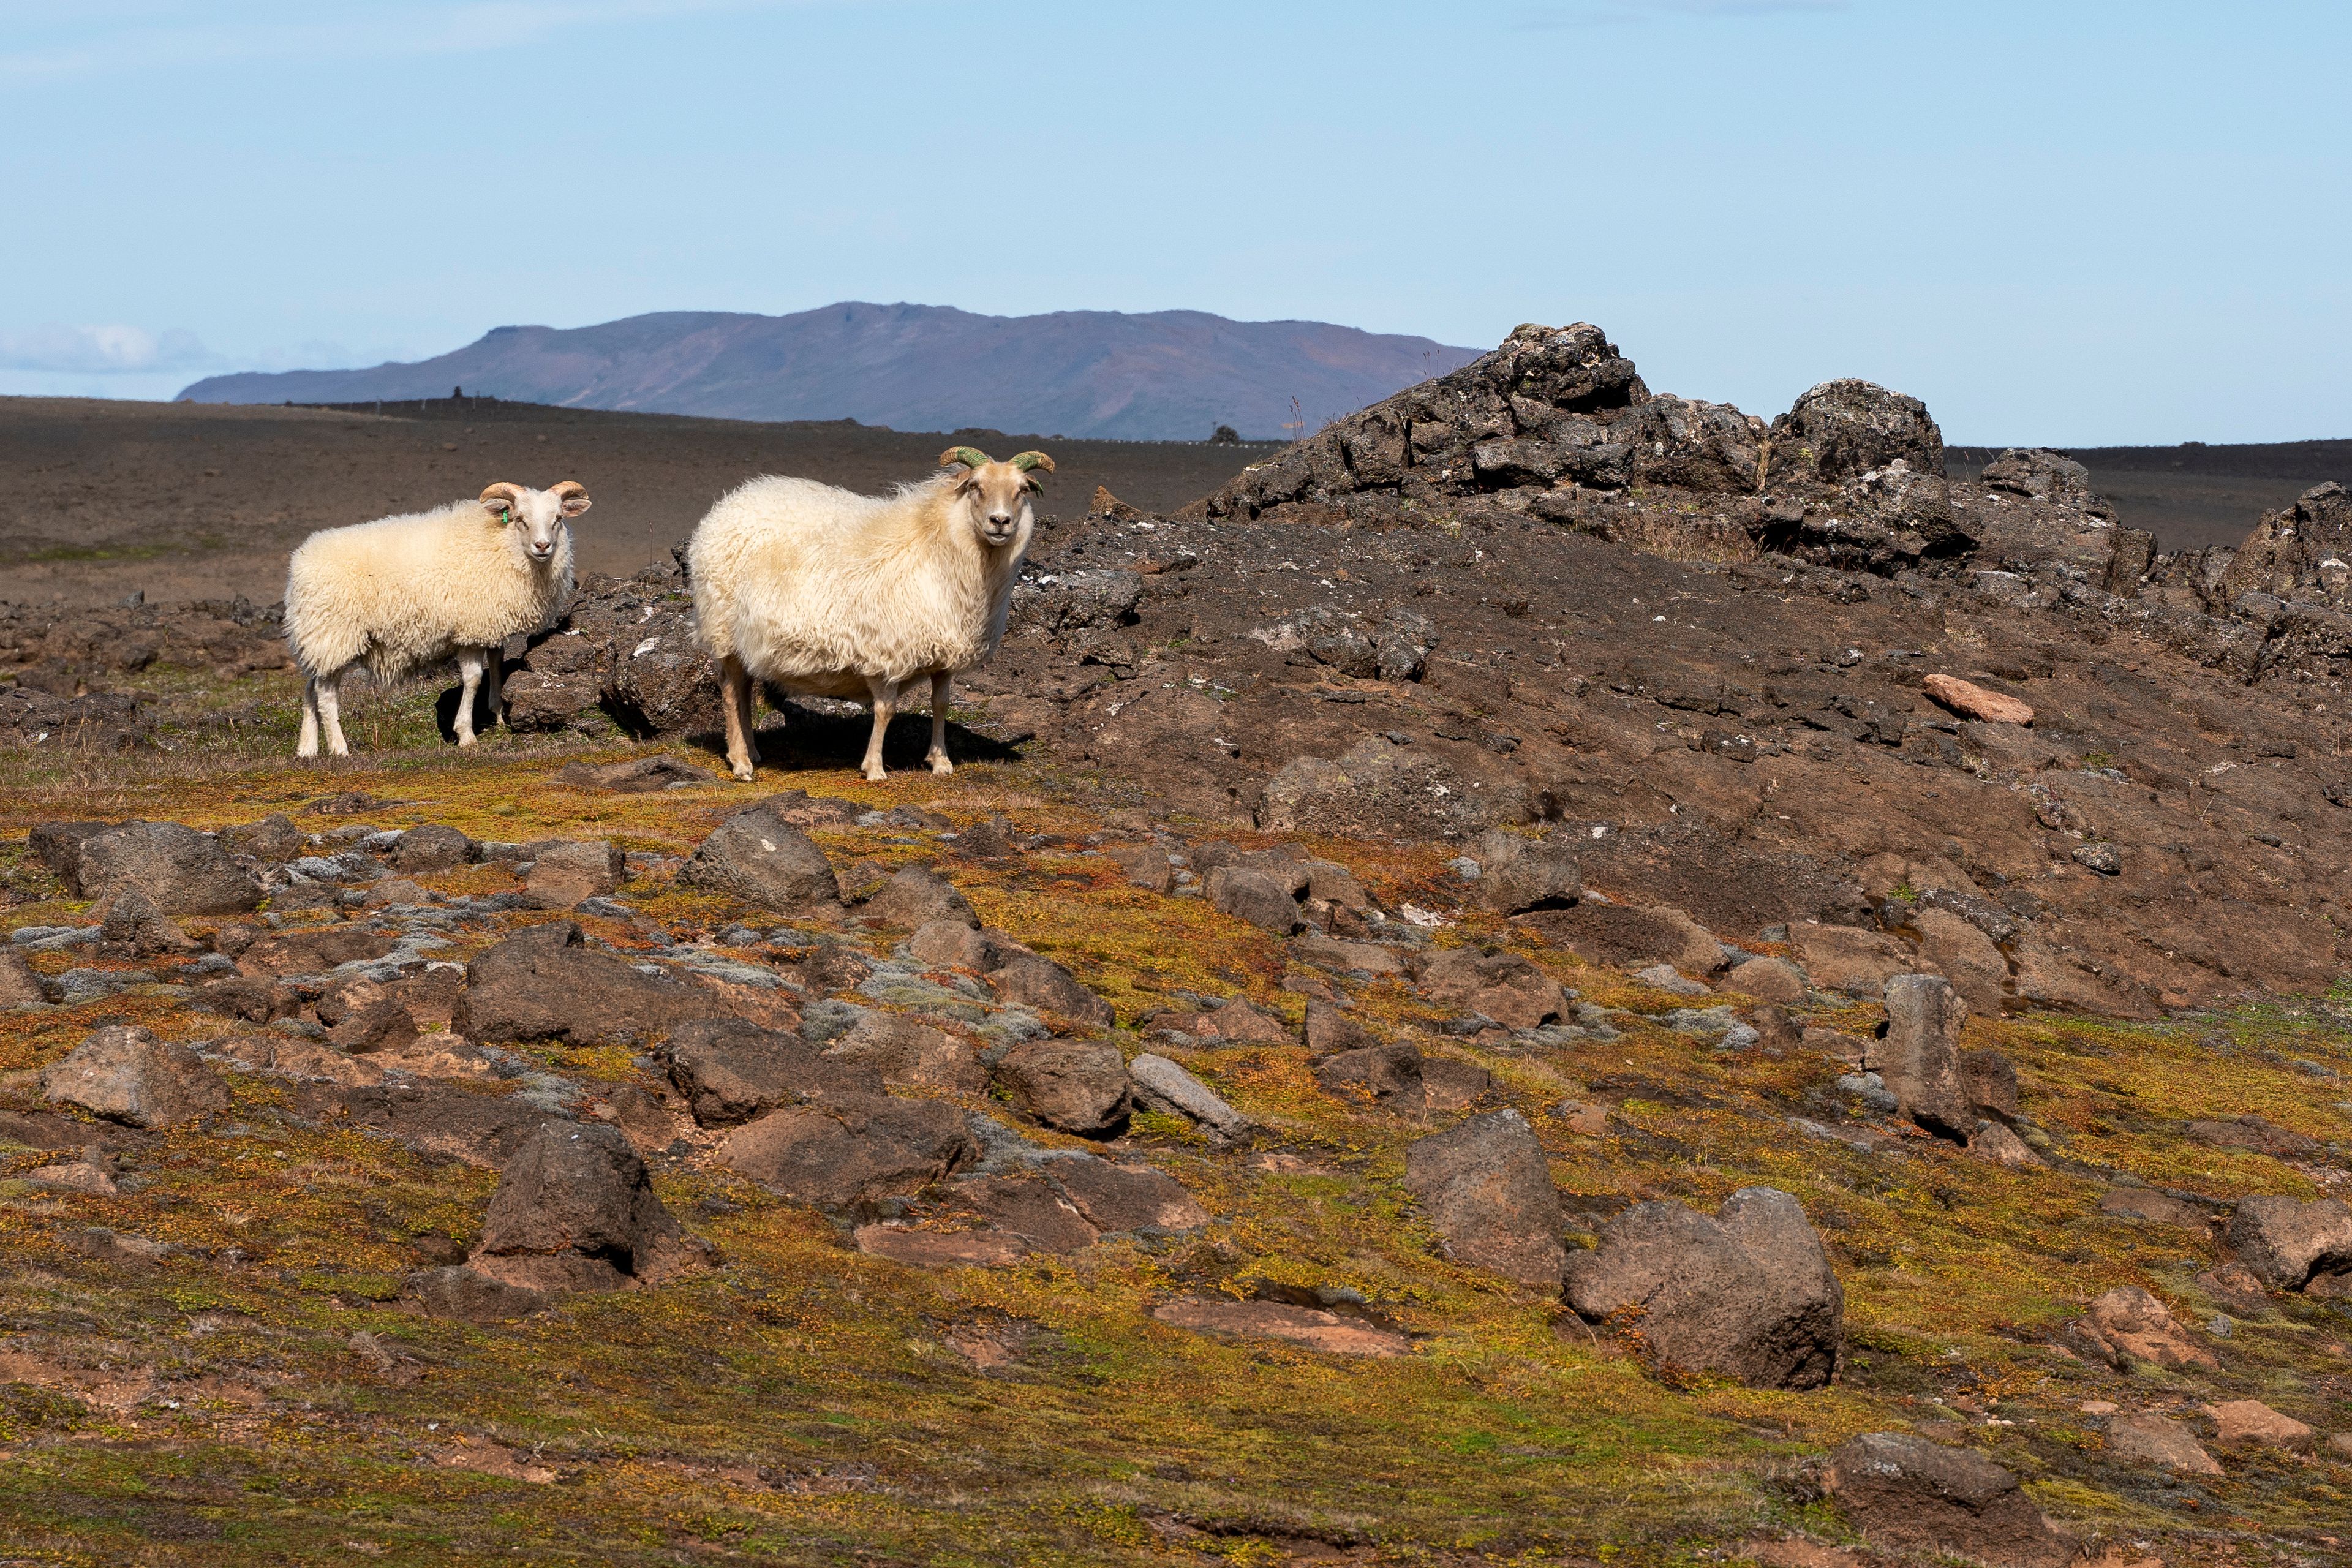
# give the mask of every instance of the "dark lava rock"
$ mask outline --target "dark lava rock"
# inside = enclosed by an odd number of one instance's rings
[[[1377,1046],[1378,1038],[1333,1004],[1310,998],[1306,1006],[1304,1039],[1311,1055],[1318,1058]]]
[[[1081,984],[1063,966],[1038,954],[1022,951],[1003,955],[987,975],[1001,999],[1094,1028],[1108,1028],[1115,1020],[1110,1005]]]
[[[2260,592],[2285,601],[2313,601],[2340,610],[2352,604],[2352,577],[2341,563],[2352,558],[2352,490],[2332,480],[2305,492],[2293,506],[2264,519],[2229,564],[2219,591],[2222,604],[2234,605],[2242,595]]]
[[[1832,1454],[1824,1479],[1830,1493],[1872,1546],[1962,1557],[2007,1568],[2065,1568],[2080,1549],[2080,1542],[2053,1529],[2008,1471],[1979,1454],[1939,1446],[1912,1434],[1884,1432],[1855,1436]]]
[[[2284,1195],[2267,1194],[2240,1199],[2226,1236],[2230,1250],[2267,1289],[2300,1292],[2332,1276],[2352,1273],[2352,1208],[2336,1199],[2321,1198],[2306,1202]]]
[[[175,914],[242,912],[256,908],[263,899],[260,886],[213,837],[171,822],[132,821],[82,839],[73,879],[80,895],[104,900],[123,889],[136,887],[164,912]]]
[[[858,910],[863,917],[912,929],[919,928],[935,921],[950,921],[975,930],[982,924],[969,901],[952,883],[926,868],[908,868],[898,871]]]
[[[1566,847],[1494,829],[1480,837],[1473,852],[1481,870],[1470,891],[1480,905],[1507,914],[1573,904],[1581,893],[1580,865],[1574,853]]]
[[[1415,977],[1418,987],[1429,999],[1465,1012],[1479,1014],[1514,1030],[1532,1028],[1559,1016],[1566,1002],[1560,985],[1527,959],[1508,952],[1485,954],[1472,948],[1457,948],[1421,959]]]
[[[824,1054],[794,1034],[765,1029],[734,1019],[695,1019],[677,1026],[656,1054],[676,1089],[687,1099],[697,1123],[705,1127],[732,1126],[749,1121],[778,1107],[824,1096],[874,1095],[883,1092],[881,1075],[851,1060]]]
[[[1204,893],[1216,910],[1286,937],[1303,925],[1297,902],[1286,888],[1266,872],[1235,866],[1220,866],[1211,870],[1204,885]]]
[[[620,633],[612,645],[612,665],[603,678],[605,709],[624,730],[638,739],[709,732],[719,728],[717,667],[694,641],[688,610],[664,605],[652,617]]]
[[[558,840],[533,845],[534,861],[523,877],[524,897],[534,909],[569,909],[587,899],[604,897],[617,891],[625,874],[625,854],[619,846],[608,840],[579,841]]]
[[[1024,1042],[1009,1049],[995,1068],[998,1078],[1010,1089],[1017,1103],[1049,1126],[1084,1136],[1110,1135],[1126,1126],[1131,1107],[1129,1080],[1119,1050],[1106,1042],[1051,1039]]]
[[[42,1096],[50,1102],[76,1106],[97,1116],[141,1129],[166,1129],[228,1107],[226,1084],[186,1046],[161,1041],[145,1028],[111,1026],[97,1029],[71,1052],[40,1074]]]
[[[1444,1240],[1447,1256],[1528,1285],[1558,1289],[1567,1257],[1560,1239],[1560,1209],[1545,1152],[1518,1111],[1507,1110],[1473,1118],[1452,1129],[1415,1142],[1407,1148],[1404,1183]]]
[[[1825,479],[1842,479],[1903,460],[1913,472],[1940,477],[1944,470],[1944,442],[1939,429],[1922,402],[1864,381],[1848,378],[1822,383],[1800,396],[1788,414],[1774,421],[1771,430],[1773,468],[1780,473],[1804,468]]]
[[[404,832],[388,858],[392,868],[407,875],[429,874],[479,861],[482,853],[480,844],[458,829],[441,824],[425,824]]]
[[[27,844],[45,867],[64,884],[69,893],[77,897],[85,896],[80,871],[81,846],[89,838],[109,830],[112,825],[96,821],[55,821],[37,824],[30,831]]]
[[[1419,1049],[1408,1042],[1390,1042],[1339,1051],[1315,1061],[1312,1071],[1319,1086],[1337,1098],[1380,1105],[1399,1104],[1407,1110],[1418,1111],[1424,1105],[1423,1058]]]
[[[867,1013],[847,1033],[826,1047],[826,1057],[878,1074],[883,1082],[896,1088],[925,1088],[975,1094],[985,1091],[989,1077],[970,1045],[951,1035],[900,1014]]]
[[[349,923],[320,927],[305,928],[257,938],[243,949],[237,959],[240,973],[259,977],[320,973],[346,963],[382,958],[398,945],[395,938],[389,933]]]
[[[1674,1202],[1644,1202],[1623,1211],[1604,1227],[1595,1248],[1572,1256],[1566,1268],[1566,1300],[1586,1321],[1615,1326],[1662,1374],[1717,1373],[1754,1386],[1810,1389],[1832,1381],[1842,1359],[1843,1295],[1819,1236],[1794,1198],[1775,1189],[1756,1187],[1738,1191],[1711,1218]]]
[[[719,1163],[790,1199],[828,1209],[854,1209],[889,1198],[909,1196],[976,1160],[980,1152],[960,1111],[950,1104],[874,1096],[813,1107],[782,1108],[731,1131],[717,1152]]]
[[[222,828],[216,837],[233,856],[248,857],[260,861],[277,863],[293,858],[305,852],[308,836],[283,813],[275,813],[260,820]]]
[[[186,954],[197,951],[198,944],[189,939],[142,889],[134,886],[122,889],[110,900],[101,922],[101,958],[151,958],[169,954]]]
[[[643,1038],[691,1018],[727,1015],[732,1011],[728,999],[696,979],[671,972],[648,973],[617,955],[587,947],[578,924],[565,920],[525,928],[477,956],[467,966],[467,986],[453,1014],[452,1028],[472,1040],[488,1042],[557,1039],[578,1046],[610,1038]],[[779,1001],[764,1022],[781,1025],[789,1009]]]
[[[608,793],[655,793],[677,785],[716,783],[712,776],[668,755],[657,753],[604,764],[574,763],[551,775],[551,782],[574,789]]]
[[[731,817],[700,844],[678,877],[682,882],[724,891],[779,912],[796,912],[819,905],[838,903],[842,898],[837,878],[824,852],[804,833],[783,819],[772,805],[765,804]]]
[[[568,1252],[607,1264],[618,1273],[636,1276],[681,1235],[677,1222],[654,1194],[646,1167],[618,1129],[600,1123],[550,1123],[541,1127],[506,1168],[487,1211],[477,1258],[551,1257]]]
[[[1166,1174],[1145,1166],[1122,1164],[1088,1157],[1049,1162],[1045,1169],[1063,1193],[1098,1233],[1110,1234],[1149,1230],[1172,1232],[1190,1231],[1208,1223],[1211,1216],[1179,1184]]]
[[[1958,1062],[1962,1088],[1968,1100],[1979,1111],[1997,1118],[2010,1119],[2019,1115],[2021,1102],[2016,1068],[2002,1053],[1988,1047],[1962,1052]]]

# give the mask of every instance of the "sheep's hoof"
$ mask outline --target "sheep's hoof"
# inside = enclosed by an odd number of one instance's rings
[[[929,759],[930,771],[937,774],[950,774],[954,771],[951,760],[942,755]]]
[[[866,782],[877,783],[884,782],[887,776],[886,770],[878,766],[865,769],[863,775]]]
[[[459,735],[456,743],[461,748],[472,747],[476,742],[476,737],[470,733]]]

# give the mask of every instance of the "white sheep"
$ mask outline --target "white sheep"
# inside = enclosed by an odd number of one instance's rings
[[[508,637],[541,628],[560,611],[572,586],[572,553],[568,521],[591,505],[585,488],[569,479],[543,492],[504,481],[487,488],[477,500],[312,533],[290,556],[283,623],[293,656],[307,676],[297,757],[316,757],[322,726],[331,755],[349,754],[339,714],[341,682],[352,667],[365,663],[380,682],[457,658],[463,687],[455,726],[461,747],[474,743],[473,701],[487,668],[491,721],[501,718],[501,647]]]
[[[754,479],[721,499],[697,527],[688,552],[698,641],[719,663],[729,760],[737,779],[751,780],[756,763],[752,701],[755,685],[769,682],[795,692],[870,700],[874,721],[862,768],[867,780],[881,781],[884,735],[907,687],[921,678],[930,680],[931,740],[927,760],[934,773],[951,773],[945,735],[951,678],[984,661],[1002,637],[1012,588],[1034,526],[1030,498],[1055,464],[1033,450],[999,464],[971,447],[942,453],[943,474],[875,499],[799,478]]]

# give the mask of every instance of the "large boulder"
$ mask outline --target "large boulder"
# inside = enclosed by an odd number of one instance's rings
[[[1558,1289],[1567,1257],[1560,1239],[1560,1210],[1545,1152],[1524,1118],[1513,1109],[1472,1118],[1452,1129],[1417,1141],[1407,1148],[1404,1185],[1415,1197],[1452,1258],[1530,1286]]]
[[[1262,869],[1230,865],[1213,868],[1203,886],[1204,895],[1216,910],[1286,937],[1300,928],[1302,922],[1299,907],[1291,890],[1273,875]]]
[[[1205,1129],[1213,1136],[1227,1139],[1236,1138],[1250,1127],[1247,1119],[1179,1064],[1158,1055],[1147,1053],[1137,1056],[1128,1066],[1136,1098],[1145,1108],[1183,1115]]]
[[[1418,1047],[1405,1041],[1370,1044],[1322,1056],[1313,1063],[1312,1071],[1319,1086],[1337,1098],[1416,1112],[1426,1107],[1425,1060]]]
[[[142,1129],[165,1129],[228,1107],[226,1085],[186,1046],[161,1041],[147,1028],[111,1026],[97,1029],[69,1054],[43,1071],[39,1083],[46,1100],[78,1107],[100,1117]]]
[[[637,739],[709,732],[719,727],[718,668],[696,643],[687,608],[664,606],[648,618],[622,631],[612,645],[611,665],[602,674],[603,697],[607,710],[623,729]]]
[[[28,847],[41,862],[75,897],[84,896],[80,870],[81,847],[87,840],[110,830],[111,825],[98,820],[59,821],[37,823],[28,833]]]
[[[481,859],[481,845],[459,829],[441,824],[425,824],[405,831],[387,857],[393,869],[410,876],[444,871]]]
[[[891,1198],[909,1196],[976,1160],[980,1152],[961,1112],[949,1103],[875,1096],[775,1110],[732,1131],[716,1151],[718,1163],[794,1201],[829,1209],[858,1210]]]
[[[1481,872],[1470,889],[1477,903],[1505,914],[1574,904],[1581,893],[1580,870],[1574,851],[1563,845],[1531,839],[1498,828],[1489,830],[1477,841],[1474,854]]]
[[[2342,610],[2352,604],[2352,489],[2332,480],[2305,491],[2294,505],[2263,520],[2231,560],[2222,578],[2219,597],[2223,605],[2234,605],[2242,594],[2258,593],[2290,601],[2316,601]]]
[[[1823,1479],[1834,1500],[1872,1545],[1887,1549],[1965,1557],[2003,1568],[2066,1568],[2080,1548],[2077,1540],[2053,1529],[2008,1471],[1977,1453],[1943,1447],[1907,1433],[1881,1432],[1853,1437],[1832,1455]]]
[[[739,993],[675,971],[646,972],[616,954],[588,946],[575,921],[557,921],[522,929],[474,958],[467,966],[467,987],[452,1010],[452,1028],[470,1039],[488,1043],[550,1039],[580,1046],[614,1039],[643,1039],[692,1018],[739,1016],[776,1027],[793,1026],[798,1019],[782,992]]]
[[[824,1097],[881,1093],[884,1081],[872,1068],[821,1052],[796,1034],[770,1030],[735,1019],[694,1019],[677,1027],[656,1056],[701,1127],[727,1127],[747,1121],[780,1106]]]
[[[538,1129],[507,1164],[486,1214],[483,1235],[472,1260],[474,1267],[508,1285],[530,1289],[615,1288],[660,1271],[661,1264],[683,1250],[679,1226],[653,1192],[646,1167],[620,1129],[602,1123],[548,1122]]]
[[[1958,1045],[1969,1007],[1957,991],[1939,975],[1898,973],[1885,983],[1887,1037],[1871,1054],[1880,1077],[1904,1113],[1927,1131],[1965,1143],[1979,1121],[1961,1076]]]
[[[2228,1245],[2234,1255],[2267,1289],[2300,1292],[2330,1277],[2352,1273],[2352,1207],[2331,1197],[2301,1202],[2290,1196],[2268,1194],[2240,1199],[2228,1229]]]
[[[625,855],[619,846],[608,840],[577,841],[558,840],[533,846],[534,858],[523,879],[524,896],[534,908],[568,910],[588,898],[607,896],[617,890],[625,875]]]
[[[986,973],[1003,1001],[1062,1017],[1088,1028],[1108,1028],[1115,1020],[1111,1005],[1087,988],[1060,964],[1023,948],[1005,953],[998,950],[989,954],[1000,959]]]
[[[1945,447],[1940,430],[1920,400],[1893,392],[1866,381],[1848,378],[1822,383],[1801,395],[1789,412],[1772,423],[1770,476],[1805,472],[1825,480],[1842,479],[1903,460],[1914,473],[1942,476]]]
[[[263,889],[252,875],[240,868],[215,837],[172,822],[133,821],[89,837],[79,843],[74,879],[81,895],[106,902],[120,890],[135,887],[166,914],[217,914],[247,911],[260,904]]]
[[[2113,509],[2091,489],[2089,469],[2080,462],[2047,448],[2007,449],[1985,467],[1980,477],[1985,486],[2016,495],[2071,507],[2097,516],[2113,517]]]
[[[763,804],[732,816],[701,842],[678,877],[681,881],[726,892],[764,908],[789,913],[841,901],[841,892],[836,875],[823,850],[800,829],[783,819],[772,805]]]
[[[897,872],[858,910],[863,917],[914,930],[942,920],[977,931],[982,923],[966,897],[948,880],[926,868],[907,868]]]
[[[1604,1226],[1595,1248],[1571,1256],[1566,1269],[1566,1300],[1586,1320],[1616,1327],[1656,1369],[1670,1374],[1717,1373],[1754,1386],[1806,1389],[1822,1386],[1834,1377],[1842,1356],[1843,1295],[1822,1241],[1795,1198],[1773,1188],[1753,1187],[1737,1192],[1710,1217],[1675,1203],[1654,1201],[1632,1205]]]
[[[825,1048],[826,1057],[877,1073],[890,1087],[930,1089],[977,1094],[987,1089],[987,1073],[968,1044],[944,1031],[900,1014],[867,1013],[844,1036]]]
[[[1064,1131],[1087,1136],[1112,1135],[1126,1125],[1131,1106],[1130,1082],[1118,1049],[1107,1042],[1047,1039],[1024,1042],[1008,1050],[995,1070],[1018,1104],[1043,1121]]]
[[[1566,1000],[1560,985],[1528,960],[1508,952],[1486,953],[1469,947],[1445,950],[1417,961],[1415,978],[1420,990],[1432,1001],[1486,1016],[1511,1030],[1532,1028],[1560,1016]]]

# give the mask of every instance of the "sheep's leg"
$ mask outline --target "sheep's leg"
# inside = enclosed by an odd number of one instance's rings
[[[887,775],[883,762],[884,741],[888,726],[895,714],[898,693],[898,683],[880,677],[868,677],[868,683],[873,710],[873,726],[863,764],[864,776],[869,782],[881,782]]]
[[[720,666],[720,697],[726,733],[727,753],[734,777],[741,781],[751,781],[759,757],[752,736],[751,680],[740,659],[731,654],[722,658]]]
[[[338,670],[324,675],[314,683],[318,712],[330,754],[338,757],[349,755],[349,748],[340,723],[340,686],[345,671]]]
[[[474,746],[476,740],[473,721],[474,701],[484,673],[483,649],[468,648],[460,653],[458,662],[461,680],[460,700],[455,721],[456,742],[461,748]]]
[[[485,679],[488,711],[491,724],[504,723],[505,720],[502,692],[503,674],[503,645],[487,647],[484,650],[486,664]]]
[[[319,679],[314,676],[306,679],[301,700],[301,720],[296,756],[299,759],[310,759],[318,756],[320,741]]]
[[[951,674],[939,671],[930,677],[931,740],[927,760],[934,773],[952,773],[953,766],[946,748],[947,719],[950,706]]]

